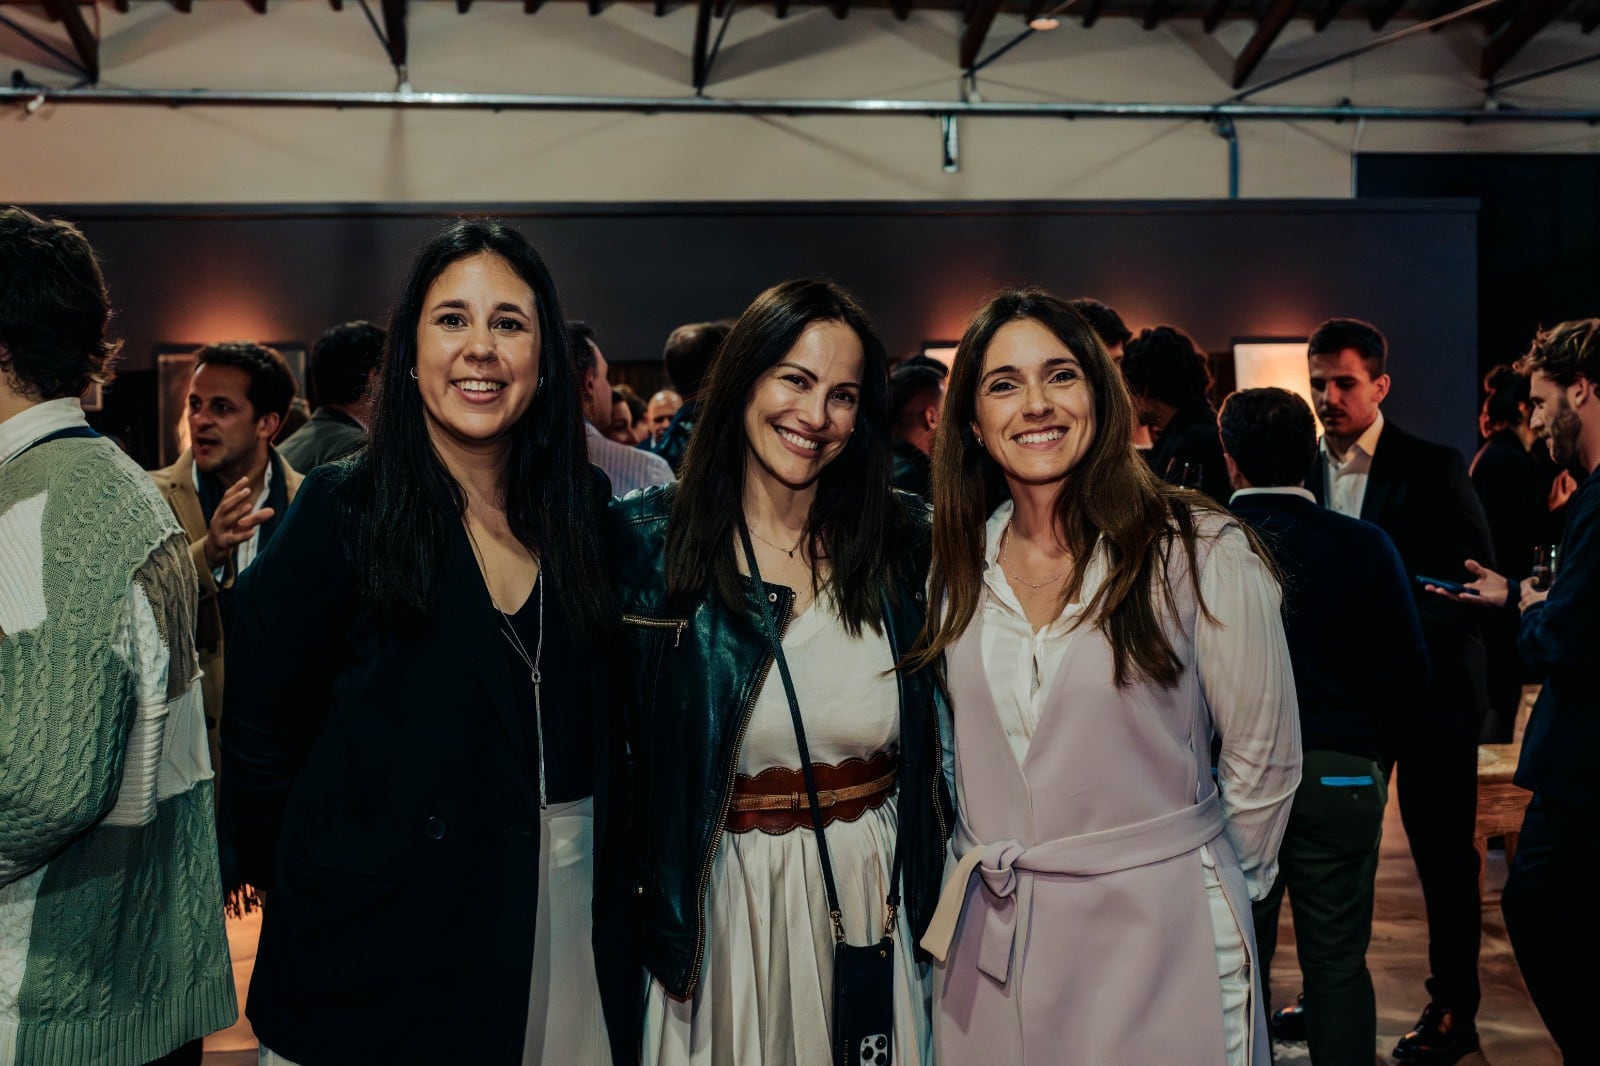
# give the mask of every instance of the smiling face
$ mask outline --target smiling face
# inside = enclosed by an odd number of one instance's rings
[[[1031,318],[1010,321],[996,331],[985,353],[976,392],[974,433],[1011,483],[1040,485],[1062,481],[1087,453],[1095,437],[1094,395],[1079,359],[1052,331]]]
[[[219,473],[228,484],[265,466],[270,442],[281,422],[275,413],[258,418],[248,396],[251,375],[241,367],[209,363],[199,366],[193,375],[187,400],[189,432],[194,463],[204,474]]]
[[[757,379],[747,399],[744,422],[750,453],[747,476],[770,479],[793,491],[814,487],[822,470],[844,449],[855,426],[865,360],[862,344],[853,329],[838,321],[816,321],[808,325],[786,355]]]
[[[539,379],[541,348],[535,299],[529,284],[500,256],[486,252],[459,259],[444,269],[427,289],[417,330],[417,383],[435,444],[469,448],[506,447],[506,435],[531,405]]]

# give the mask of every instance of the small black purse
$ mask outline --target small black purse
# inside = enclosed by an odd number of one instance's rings
[[[827,844],[817,788],[798,702],[770,601],[762,593],[763,585],[747,528],[741,520],[740,529],[745,556],[756,589],[765,629],[790,707],[826,891],[835,942],[832,999],[832,1066],[891,1066],[893,1059],[893,1032],[894,934],[899,902],[901,871],[900,838],[897,829],[883,937],[875,945],[854,946],[845,942],[841,910]]]

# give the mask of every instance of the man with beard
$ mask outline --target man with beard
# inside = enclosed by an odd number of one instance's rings
[[[191,443],[174,464],[150,474],[187,535],[198,581],[199,603],[196,640],[202,670],[205,712],[213,766],[218,766],[217,727],[222,711],[224,645],[233,581],[266,546],[299,487],[301,477],[271,446],[297,388],[284,358],[274,350],[250,341],[208,345],[199,349],[187,399],[187,426]]]
[[[1447,1066],[1479,1048],[1475,1022],[1480,996],[1478,961],[1481,934],[1479,860],[1474,844],[1479,729],[1487,711],[1486,653],[1478,618],[1470,608],[1431,596],[1414,587],[1433,675],[1397,747],[1397,798],[1423,893],[1429,934],[1429,1001],[1415,1028],[1400,1039],[1394,1057],[1417,1066]],[[1463,580],[1462,558],[1492,559],[1491,540],[1482,506],[1472,488],[1462,456],[1453,449],[1415,437],[1384,417],[1379,406],[1390,391],[1386,340],[1376,327],[1361,320],[1336,318],[1319,325],[1307,344],[1312,395],[1325,432],[1305,485],[1325,507],[1378,525],[1393,541],[1408,574]]]
[[[1594,659],[1600,644],[1600,437],[1600,317],[1561,324],[1540,334],[1517,368],[1530,376],[1531,425],[1546,439],[1553,460],[1580,468],[1584,478],[1570,501],[1557,572],[1546,590],[1528,581],[1512,582],[1470,558],[1464,565],[1476,575],[1468,595],[1447,598],[1521,611],[1518,647],[1527,663],[1544,674],[1544,684],[1527,727],[1514,783],[1533,792],[1502,900],[1508,934],[1533,1001],[1567,1062],[1588,1061],[1588,1011],[1592,1005],[1595,960],[1600,957],[1600,914],[1591,897],[1600,864],[1595,845],[1596,820],[1600,815],[1600,781],[1592,761],[1600,746],[1600,674]]]

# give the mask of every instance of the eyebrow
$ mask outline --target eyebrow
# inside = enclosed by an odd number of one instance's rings
[[[453,298],[438,302],[429,310],[436,311],[443,309],[455,309],[464,310],[468,309],[467,301],[459,298]],[[524,308],[513,302],[502,301],[493,307],[495,311],[513,312],[528,317],[532,317]]]
[[[1048,370],[1062,366],[1070,366],[1082,371],[1082,366],[1077,358],[1069,355],[1049,358],[1043,365],[1043,369]],[[1009,365],[994,368],[982,375],[980,379],[980,384],[993,376],[1011,373],[1019,373],[1018,368]]]
[[[796,370],[814,382],[820,381],[818,375],[806,367],[790,361],[781,361],[775,365],[774,369],[786,367]],[[854,381],[841,381],[835,387],[847,387],[860,389],[859,383]]]

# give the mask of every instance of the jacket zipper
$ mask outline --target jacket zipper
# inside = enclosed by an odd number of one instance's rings
[[[939,785],[943,779],[943,744],[937,704],[937,692],[936,690],[934,704],[931,708],[932,730],[934,742],[934,770],[931,783],[931,796],[936,819],[940,828],[942,844],[948,845],[951,836],[940,802]],[[955,798],[952,794],[952,804]]]
[[[635,614],[624,614],[622,619],[624,623],[638,625],[646,628],[667,629],[674,629],[674,648],[678,648],[681,643],[681,637],[688,623],[687,619],[668,620]]]
[[[732,800],[734,780],[745,734],[753,713],[755,703],[764,688],[768,675],[776,660],[770,647],[764,658],[762,667],[757,676],[758,680],[742,708],[740,722],[731,755],[724,791],[724,799],[716,821],[712,840],[703,863],[697,891],[697,931],[696,948],[684,998],[693,998],[697,985],[706,944],[706,896],[710,872],[725,826],[726,819]],[[782,612],[778,622],[780,644],[790,620],[789,604],[780,604]]]

